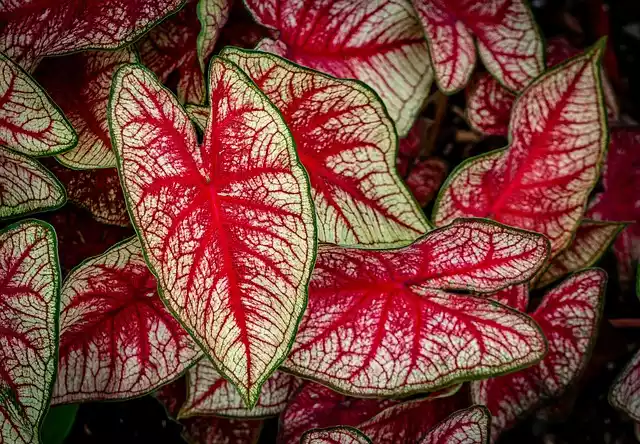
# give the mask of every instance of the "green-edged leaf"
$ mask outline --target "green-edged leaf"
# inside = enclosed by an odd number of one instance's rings
[[[371,444],[371,440],[360,431],[355,428],[347,426],[339,426],[322,429],[314,429],[307,432],[302,436],[300,443],[303,444]]]
[[[636,353],[622,371],[617,377],[610,389],[609,396],[609,401],[612,406],[626,413],[635,421],[640,421],[640,351]]]
[[[197,10],[197,14],[201,27],[197,39],[197,49],[198,59],[202,72],[206,72],[206,62],[209,56],[213,53],[220,31],[227,21],[231,10],[232,0],[198,0]]]
[[[474,406],[454,413],[440,423],[434,426],[418,444],[488,444],[490,437],[489,428],[490,430],[491,416],[488,410],[482,406]]]

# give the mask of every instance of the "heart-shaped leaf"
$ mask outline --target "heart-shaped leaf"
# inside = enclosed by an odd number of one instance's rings
[[[107,117],[107,106],[113,75],[124,64],[136,62],[137,57],[133,49],[126,48],[118,51],[88,51],[67,56],[44,59],[35,74],[36,78],[61,108],[77,133],[78,139],[76,147],[57,156],[58,161],[70,169],[116,168],[116,160],[111,145]]]
[[[0,230],[0,344],[0,442],[15,444],[39,443],[39,430],[48,407],[56,371],[60,288],[60,271],[58,262],[56,237],[53,228],[44,222],[35,220],[25,220]]]
[[[424,28],[437,83],[444,92],[453,93],[465,86],[470,77],[476,63],[476,41],[479,54],[485,66],[499,81],[511,90],[520,90],[544,70],[543,42],[530,10],[525,0],[488,1],[484,0],[413,0],[413,4]]]
[[[439,227],[459,217],[488,217],[509,225],[539,232],[551,240],[552,257],[568,246],[583,214],[588,196],[598,179],[600,166],[606,147],[607,139],[606,116],[602,100],[599,63],[603,41],[591,50],[547,72],[534,81],[519,97],[513,108],[510,125],[510,143],[506,149],[494,151],[463,162],[450,176],[441,190],[434,207],[433,220]]]
[[[31,1],[22,1],[6,15],[4,25],[0,31],[0,51],[4,52],[28,71],[32,71],[43,57],[90,49],[113,49],[124,46],[134,41],[166,16],[174,12],[183,4],[184,0],[93,0],[71,1],[43,0],[36,3]]]
[[[521,312],[526,312],[529,302],[529,284],[525,283],[508,287],[488,296],[490,298],[495,301],[507,306],[512,307]]]
[[[0,146],[0,219],[16,217],[43,211],[52,210],[63,206],[67,199],[65,189],[55,176],[38,162],[26,156],[12,151]]]
[[[488,444],[490,436],[489,432],[491,420],[491,416],[488,410],[482,406],[474,406],[467,409],[456,412],[451,415],[433,428],[418,444]]]
[[[133,238],[115,246],[101,255],[86,261],[72,271],[66,279],[62,289],[60,322],[61,328],[58,375],[52,400],[55,404],[136,397],[149,392],[177,377],[203,355],[186,332],[165,308],[158,296],[156,279],[147,268],[138,239]]]
[[[281,112],[292,133],[300,159],[309,175],[318,223],[318,235],[320,241],[346,245],[364,245],[370,247],[384,247],[404,245],[414,240],[430,228],[421,209],[417,206],[395,171],[395,160],[397,139],[392,123],[375,93],[360,82],[336,79],[296,65],[274,55],[226,48],[220,55],[239,65],[254,81]]]
[[[203,348],[222,375],[236,386],[249,408],[257,402],[261,386],[287,355],[305,307],[307,287],[315,255],[316,234],[313,209],[306,175],[296,156],[293,140],[285,123],[277,110],[235,64],[217,57],[210,65],[210,99],[212,111],[202,145],[198,146],[195,130],[177,100],[143,67],[131,65],[120,69],[116,75],[110,105],[110,125],[122,183],[130,214],[140,236],[149,266],[158,279],[165,303]]]
[[[640,352],[637,352],[616,379],[611,388],[609,394],[609,401],[612,406],[625,412],[635,421],[640,421]]]
[[[201,360],[187,372],[188,394],[186,401],[182,406],[178,415],[179,419],[197,416],[204,416],[209,415],[226,416],[238,418],[259,418],[278,415],[285,407],[287,402],[295,390],[299,387],[300,383],[298,379],[291,375],[277,371],[265,382],[256,406],[248,411],[242,399],[238,394],[236,389],[217,372],[211,362],[206,358]]]
[[[258,22],[278,32],[278,40],[264,39],[257,48],[283,56],[297,63],[332,75],[339,78],[355,78],[369,85],[382,99],[401,136],[406,135],[428,94],[432,79],[427,48],[422,31],[409,0],[380,0],[373,2],[366,0],[343,1],[339,0],[244,0]]]
[[[549,241],[539,235],[480,220],[459,220],[448,226],[431,232],[408,247],[396,250],[372,251],[325,246],[320,247],[309,291],[309,304],[291,352],[283,367],[296,374],[317,381],[354,396],[399,396],[436,389],[463,381],[511,371],[536,363],[544,356],[546,345],[538,326],[527,316],[480,297],[454,293],[450,290],[472,290],[482,292],[494,292],[504,287],[528,280],[546,262]]]
[[[542,329],[548,342],[548,353],[538,365],[509,375],[472,383],[472,396],[473,402],[487,406],[492,415],[491,434],[494,440],[503,430],[513,427],[519,419],[527,415],[549,399],[561,396],[572,382],[579,376],[586,364],[595,340],[604,300],[604,292],[607,277],[605,272],[599,269],[588,269],[571,276],[558,286],[547,293],[540,306],[532,315]]]
[[[300,442],[302,444],[371,444],[372,442],[369,438],[356,428],[345,426],[341,426],[337,427],[334,427],[322,429],[315,429],[305,432]]]
[[[197,16],[201,27],[196,41],[198,59],[202,72],[206,73],[206,63],[209,57],[213,52],[222,28],[226,23],[230,14],[233,0],[198,0],[197,9]]]
[[[77,137],[72,127],[61,112],[37,83],[15,63],[0,53],[0,144],[18,152],[31,156],[48,156],[63,152],[73,147],[77,142]]]

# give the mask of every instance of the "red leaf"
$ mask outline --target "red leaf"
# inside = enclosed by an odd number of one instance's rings
[[[50,58],[43,61],[35,74],[36,78],[44,87],[56,103],[60,106],[78,134],[78,142],[75,148],[57,156],[58,161],[67,167],[76,169],[115,168],[116,160],[112,151],[107,118],[107,107],[113,74],[124,64],[136,62],[137,58],[133,50],[128,48],[116,51],[106,51],[84,52],[63,57]]]
[[[604,192],[597,195],[588,212],[587,216],[600,220],[627,221],[635,221],[621,232],[614,244],[613,249],[618,261],[618,274],[621,280],[627,283],[633,279],[634,263],[640,260],[640,224],[636,222],[640,220],[640,194],[636,193],[630,195],[628,191],[640,189],[640,128],[627,129],[615,128],[611,131],[611,141],[603,174],[603,182]]]
[[[162,87],[151,73],[139,66],[122,67],[116,75],[110,105],[110,122],[123,188],[132,219],[140,235],[149,266],[158,279],[165,303],[203,348],[223,375],[236,387],[249,407],[257,401],[261,386],[287,355],[305,306],[307,285],[313,263],[316,239],[312,205],[304,169],[297,161],[292,138],[279,113],[237,66],[227,60],[215,58],[210,65],[210,97],[212,112],[202,145],[198,147],[195,131],[184,111],[169,91]]]
[[[183,423],[185,427],[184,436],[187,441],[192,444],[255,444],[259,438],[262,426],[262,421],[252,420],[238,420],[213,417],[199,417],[187,419]]]
[[[507,306],[512,307],[521,312],[526,312],[529,301],[529,283],[511,286],[487,296],[495,301]]]
[[[0,50],[17,62],[28,71],[32,71],[42,57],[90,49],[113,49],[125,46],[135,40],[162,19],[177,10],[185,0],[72,0],[68,1],[34,0],[24,2],[4,14],[0,15],[4,25],[0,30]]]
[[[374,2],[367,0],[342,1],[336,0],[244,0],[258,22],[277,31],[279,35],[278,40],[264,39],[257,48],[283,56],[297,63],[332,75],[339,78],[355,78],[369,85],[382,99],[401,136],[406,135],[427,96],[432,78],[427,49],[420,26],[409,2],[405,0],[381,0]]]
[[[595,48],[542,75],[520,95],[513,108],[510,125],[510,143],[505,149],[490,152],[464,162],[451,174],[442,189],[434,207],[433,220],[439,227],[459,217],[488,217],[509,225],[539,232],[551,240],[553,257],[568,246],[583,214],[587,199],[598,178],[600,165],[605,151],[607,138],[606,121],[599,78],[599,62],[602,46],[602,41]]]
[[[39,429],[48,408],[56,367],[60,286],[60,273],[57,256],[55,232],[49,224],[35,220],[23,220],[0,231],[0,340],[2,344],[0,348],[0,443],[27,444],[39,442]]]
[[[334,391],[324,386],[313,383],[306,383],[290,400],[280,418],[278,442],[286,444],[298,444],[305,431],[316,428],[323,428],[341,425],[350,426],[355,426],[371,418],[388,407],[397,403],[398,401],[357,398],[352,398]]]
[[[449,292],[455,289],[491,292],[529,279],[545,261],[548,253],[548,241],[541,236],[478,220],[460,220],[444,228],[433,231],[405,249],[378,251],[346,249],[328,245],[320,247],[309,291],[309,304],[291,352],[284,365],[287,370],[355,396],[402,396],[412,393],[432,390],[463,381],[514,370],[538,362],[545,353],[544,339],[536,324],[526,316],[482,298]]]
[[[539,364],[527,369],[504,376],[472,383],[472,396],[473,402],[486,405],[492,414],[491,434],[494,440],[503,430],[513,427],[519,419],[529,414],[549,399],[561,396],[572,382],[580,375],[587,361],[595,341],[603,304],[604,291],[606,284],[606,273],[599,269],[589,269],[573,275],[548,293],[532,316],[538,323],[542,329],[548,342],[548,353]]]
[[[302,437],[300,444],[369,444],[373,443],[370,439],[357,429],[346,426],[340,426],[323,429],[315,429],[307,431]]]
[[[455,93],[467,84],[476,62],[476,40],[479,54],[488,70],[503,84],[511,90],[520,90],[536,77],[544,70],[543,43],[532,14],[524,0],[435,0],[413,0],[413,4],[421,20],[429,45],[430,54],[439,87],[446,93]]]
[[[406,180],[406,183],[419,205],[423,207],[431,201],[438,191],[447,176],[448,170],[447,164],[442,160],[438,158],[429,158],[420,161],[412,168]]]
[[[395,171],[396,137],[392,123],[374,92],[359,82],[340,80],[295,65],[276,56],[233,49],[222,51],[221,56],[239,65],[251,78],[281,112],[292,133],[300,160],[309,175],[318,223],[319,241],[347,245],[364,245],[378,248],[408,244],[430,228],[422,211],[417,206]]]
[[[397,169],[401,177],[406,178],[409,170],[416,162],[422,151],[422,146],[427,134],[428,126],[426,119],[420,118],[413,124],[407,136],[399,140],[398,152],[396,162]]]
[[[188,395],[186,401],[182,406],[178,415],[180,419],[196,416],[204,416],[208,415],[227,416],[239,418],[259,418],[278,415],[284,409],[287,402],[293,393],[300,385],[300,381],[292,375],[276,371],[265,383],[262,389],[260,397],[255,407],[250,410],[246,408],[242,399],[238,394],[235,388],[218,373],[211,362],[206,358],[201,360],[188,371]]]
[[[56,177],[38,162],[26,156],[6,149],[0,146],[0,219],[9,218],[60,208],[65,203],[67,198],[65,190]]]
[[[166,310],[157,294],[157,282],[147,267],[137,238],[132,238],[85,262],[70,273],[62,288],[60,321],[61,327],[58,375],[52,400],[55,404],[136,397],[147,393],[175,379],[201,357],[201,352],[171,314]]]
[[[186,376],[183,376],[170,383],[162,386],[155,392],[155,397],[165,409],[167,416],[173,419],[177,418],[178,413],[181,407],[185,402],[187,393],[187,387]]]
[[[609,401],[612,406],[625,412],[635,421],[640,421],[640,352],[637,352],[616,379],[611,388],[609,394]]]
[[[474,406],[467,409],[459,411],[454,413],[437,425],[418,443],[421,444],[489,444],[489,431],[491,420],[491,416],[488,410],[481,406]]]
[[[11,149],[30,156],[46,156],[61,153],[75,146],[77,139],[75,132],[65,117],[36,82],[16,64],[0,53],[0,144]]]

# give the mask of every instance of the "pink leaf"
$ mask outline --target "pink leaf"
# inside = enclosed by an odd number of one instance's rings
[[[529,284],[525,283],[508,287],[493,294],[486,296],[493,300],[507,306],[512,307],[521,312],[526,312],[529,301]]]
[[[282,114],[292,133],[300,160],[309,175],[318,223],[319,241],[348,245],[365,245],[369,247],[384,247],[404,245],[414,240],[430,228],[422,211],[415,203],[395,171],[396,137],[393,124],[386,113],[383,105],[372,90],[358,82],[335,79],[317,72],[302,68],[276,56],[233,49],[222,51],[221,56],[238,64],[262,90]]]
[[[369,85],[382,99],[401,136],[406,135],[427,96],[432,79],[427,49],[420,26],[408,0],[380,0],[373,2],[366,0],[343,1],[339,0],[245,0],[246,4],[258,22],[277,31],[279,35],[278,40],[264,39],[257,49],[276,53],[297,63],[332,75],[339,78],[355,78]]]
[[[158,279],[165,303],[200,345],[226,379],[236,386],[248,406],[253,406],[259,397],[260,388],[288,353],[306,302],[307,285],[313,264],[316,237],[309,186],[303,168],[298,162],[289,130],[279,113],[237,66],[227,60],[215,58],[210,65],[210,97],[212,111],[202,145],[198,146],[195,131],[185,112],[169,91],[163,88],[149,71],[133,65],[119,69],[115,79],[110,104],[110,122],[123,188],[132,219],[140,236],[149,266]]]
[[[58,335],[58,321],[60,290],[60,271],[57,257],[55,232],[49,224],[35,220],[23,220],[0,231],[0,340],[2,344],[0,348],[0,443],[29,444],[39,442],[39,429],[48,408],[56,367]]]
[[[60,322],[61,326],[58,375],[54,390],[53,403],[65,403],[128,398],[143,395],[176,378],[203,354],[163,305],[157,293],[157,282],[147,267],[137,238],[132,238],[83,263],[69,274],[62,289]]]
[[[625,412],[635,421],[640,421],[640,352],[637,352],[616,379],[611,388],[609,394],[609,401],[612,406]]]
[[[503,430],[513,427],[519,419],[529,414],[549,399],[561,396],[572,382],[580,375],[587,361],[595,341],[603,304],[604,291],[607,277],[605,272],[599,269],[588,269],[571,276],[557,287],[548,292],[541,304],[532,316],[538,323],[542,329],[548,342],[548,353],[539,364],[527,369],[504,376],[472,383],[472,396],[473,402],[486,405],[492,414],[491,434],[494,440]]]
[[[438,191],[447,176],[448,170],[447,164],[442,160],[438,158],[430,158],[418,161],[413,167],[406,179],[406,183],[419,205],[423,207],[431,201]]]
[[[599,78],[599,63],[602,47],[600,42],[595,48],[542,75],[520,95],[513,108],[510,126],[510,143],[504,150],[498,150],[467,160],[452,173],[441,190],[434,207],[433,220],[439,227],[459,217],[488,217],[509,225],[535,231],[545,235],[551,242],[553,257],[568,246],[583,214],[587,199],[598,178],[600,165],[605,151],[607,138],[606,121]]]
[[[43,57],[90,49],[113,49],[126,46],[155,25],[166,16],[174,12],[183,4],[183,0],[73,0],[67,1],[36,0],[23,2],[1,18],[5,20],[4,26],[0,31],[0,50],[17,62],[28,71],[32,71]]]
[[[341,248],[327,245],[320,247],[309,291],[309,303],[290,355],[284,365],[287,370],[355,396],[399,396],[436,389],[463,381],[514,370],[538,362],[545,353],[544,339],[536,324],[526,316],[482,298],[449,292],[455,289],[491,292],[529,279],[547,259],[548,243],[542,236],[479,220],[459,220],[449,226],[431,232],[408,247],[396,250],[376,251]]]
[[[422,151],[423,143],[426,137],[429,126],[427,120],[423,118],[419,118],[415,122],[406,136],[399,140],[398,147],[398,152],[396,162],[397,169],[401,177],[406,178],[407,175],[410,168],[412,168]]]
[[[221,418],[207,416],[209,417],[201,417],[191,418],[184,421],[185,430],[183,434],[187,441],[192,444],[255,444],[259,438],[262,427],[262,421],[252,420],[241,420]]]
[[[543,53],[543,43],[532,14],[524,0],[412,0],[423,26],[429,45],[430,54],[439,87],[446,93],[453,93],[464,87],[469,79],[476,62],[476,41],[480,56],[489,72],[508,88],[515,91],[520,90],[544,70]]]
[[[418,444],[487,444],[489,441],[489,429],[491,421],[491,416],[488,410],[481,406],[474,406],[467,409],[456,412],[451,415],[433,428]]]
[[[339,426],[325,429],[314,429],[306,432],[302,437],[300,444],[369,444],[373,443],[370,439],[357,429],[346,426]]]
[[[154,396],[165,409],[167,416],[173,419],[177,418],[178,413],[181,407],[185,402],[187,393],[187,387],[186,376],[183,376],[170,383],[162,386],[155,392]]]

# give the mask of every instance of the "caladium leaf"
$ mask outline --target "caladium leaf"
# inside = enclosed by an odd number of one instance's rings
[[[432,200],[447,177],[448,169],[447,165],[443,160],[434,157],[418,161],[413,167],[405,180],[406,183],[419,205],[423,207]]]
[[[49,0],[39,0],[35,2],[23,2],[3,18],[6,20],[0,32],[0,51],[4,52],[28,71],[32,71],[42,57],[90,49],[113,49],[125,46],[135,40],[167,15],[173,13],[183,4],[184,0],[95,0],[58,2]]]
[[[482,406],[474,406],[454,413],[433,428],[418,444],[488,444],[490,436],[489,431],[491,420],[491,416],[488,410]]]
[[[422,30],[408,0],[380,0],[373,2],[366,0],[345,1],[339,0],[323,0],[319,2],[312,0],[244,0],[258,22],[277,31],[279,35],[278,40],[264,39],[257,48],[275,53],[302,65],[327,73],[339,78],[355,78],[369,85],[382,99],[401,136],[406,135],[429,92],[432,76],[426,44],[423,37]]]
[[[187,389],[186,374],[170,383],[162,386],[154,393],[154,396],[165,409],[167,416],[172,419],[176,419],[179,411],[186,399]]]
[[[529,302],[529,287],[528,283],[508,287],[488,296],[491,299],[504,305],[512,307],[521,312],[526,312]]]
[[[198,58],[202,73],[206,73],[206,63],[210,55],[213,54],[216,43],[221,30],[228,20],[231,10],[233,0],[198,0],[197,9],[197,16],[200,23],[200,30],[196,42]]]
[[[305,432],[300,442],[302,444],[371,444],[372,442],[369,438],[356,428],[345,426],[340,426],[322,429],[315,429]]]
[[[306,302],[307,285],[315,256],[316,232],[309,186],[304,170],[298,161],[288,128],[277,110],[235,64],[216,57],[210,65],[210,99],[212,111],[202,145],[198,146],[195,131],[185,112],[169,91],[163,88],[151,73],[142,67],[133,65],[119,69],[115,77],[110,107],[110,125],[124,192],[132,219],[141,238],[149,266],[158,279],[165,303],[203,348],[222,375],[236,386],[249,408],[256,403],[263,384],[288,353]]]
[[[509,89],[519,91],[544,70],[543,43],[532,14],[524,0],[485,1],[481,0],[413,0],[413,4],[424,28],[437,83],[445,93],[453,93],[465,86],[474,68],[476,61],[476,40],[479,54],[488,71]]]
[[[0,53],[0,144],[14,150],[30,156],[47,156],[63,152],[73,147],[77,142],[77,137],[72,127],[61,112],[37,83],[15,63]]]
[[[611,388],[609,394],[609,401],[612,406],[626,413],[635,421],[640,421],[640,352],[637,352],[616,379]]]
[[[536,324],[527,316],[480,297],[451,293],[455,289],[494,292],[506,286],[527,281],[547,259],[548,241],[541,236],[481,220],[458,220],[449,226],[433,231],[410,246],[399,250],[371,251],[321,245],[309,290],[309,304],[291,352],[284,365],[287,370],[355,396],[401,396],[417,392],[433,390],[463,381],[514,370],[538,362],[545,353],[545,341]]]
[[[238,420],[214,417],[201,417],[191,418],[184,421],[185,428],[183,435],[188,443],[195,444],[256,444],[260,435],[262,427],[262,421],[252,420]]]
[[[0,146],[0,219],[9,218],[59,208],[66,202],[67,196],[63,186],[49,171],[38,162],[24,155],[12,151]]]
[[[117,69],[125,64],[135,62],[137,58],[133,49],[127,48],[116,51],[89,51],[62,57],[45,59],[34,75],[63,111],[78,134],[77,146],[57,156],[58,161],[69,168],[80,169],[115,168],[116,162],[111,146],[107,117],[107,108],[112,79]]]
[[[64,403],[128,398],[143,395],[176,378],[203,355],[186,332],[165,308],[158,296],[156,279],[147,268],[138,238],[134,237],[107,250],[104,254],[88,260],[72,271],[66,279],[61,292],[61,327],[58,374],[52,401],[57,404]]]
[[[41,221],[33,220],[24,220],[0,231],[0,425],[0,442],[20,444],[40,443],[39,430],[49,405],[52,386],[55,377],[58,339],[58,321],[60,290],[60,273],[56,249],[57,245],[55,233],[51,226]]]
[[[410,170],[415,164],[418,158],[420,157],[423,143],[426,137],[429,126],[427,120],[423,118],[418,118],[407,135],[399,140],[397,157],[396,162],[397,169],[401,177],[406,178]]]
[[[318,236],[320,241],[344,245],[363,245],[369,247],[384,247],[404,245],[414,240],[430,228],[422,211],[415,203],[395,171],[396,139],[393,124],[373,91],[361,83],[347,80],[339,80],[311,70],[297,66],[279,57],[270,54],[232,49],[222,50],[221,56],[238,64],[254,81],[281,112],[292,133],[300,159],[309,175],[318,223]]]
[[[571,276],[558,286],[547,293],[541,304],[532,316],[538,322],[548,340],[548,353],[539,364],[527,369],[504,376],[472,383],[472,396],[473,402],[487,406],[492,415],[491,435],[494,440],[503,430],[513,427],[519,419],[525,416],[549,399],[561,396],[569,386],[581,373],[588,359],[595,340],[604,300],[604,292],[607,277],[605,272],[599,269],[587,269]]]
[[[590,207],[587,216],[599,220],[629,221],[640,221],[640,194],[636,193],[629,196],[629,190],[640,190],[640,129],[615,128],[611,132],[611,141],[604,170],[602,183],[605,191],[598,194]],[[640,261],[640,223],[631,223],[619,235],[613,247],[617,260],[619,278],[626,284],[633,280],[634,262]]]
[[[569,247],[556,256],[537,282],[537,286],[543,286],[553,282],[565,275],[593,265],[609,247],[616,237],[625,227],[625,223],[607,222],[602,222],[585,219],[580,224],[573,240]]]
[[[300,381],[292,375],[276,371],[265,383],[261,391],[260,397],[255,407],[248,411],[242,399],[238,394],[236,389],[217,372],[211,361],[205,358],[201,360],[187,372],[188,390],[188,396],[178,415],[179,418],[210,415],[227,416],[238,418],[258,418],[278,415],[285,407],[287,402],[293,393],[300,385]]]
[[[539,232],[550,238],[553,257],[569,244],[583,214],[588,196],[597,181],[607,142],[606,116],[602,102],[599,61],[603,45],[601,41],[591,50],[547,72],[534,81],[519,97],[513,108],[510,125],[510,143],[506,149],[493,151],[464,162],[450,175],[434,206],[433,219],[437,226],[446,224],[458,217],[488,217],[509,225]]]

